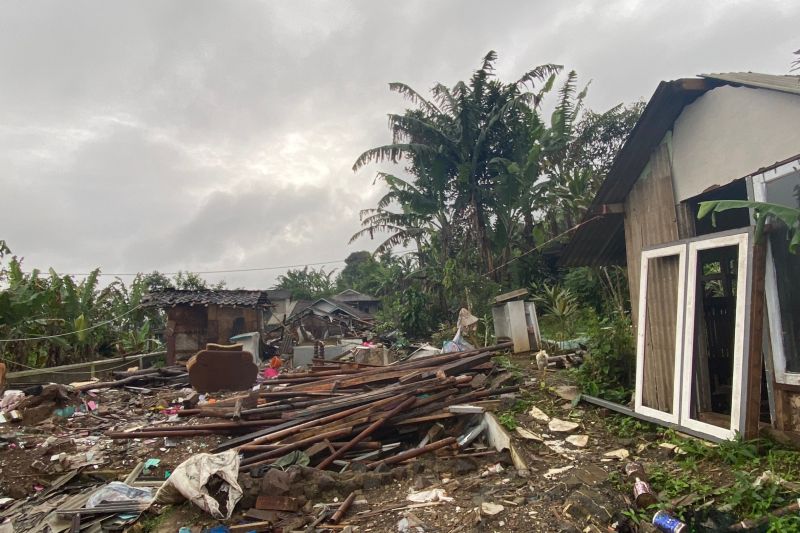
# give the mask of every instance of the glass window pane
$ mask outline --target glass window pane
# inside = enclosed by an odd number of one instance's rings
[[[778,221],[772,221],[776,228],[769,236],[774,263],[780,311],[782,340],[786,361],[786,372],[800,373],[800,313],[800,255],[788,253],[788,231],[785,225]],[[788,175],[766,183],[766,202],[800,208],[800,171]]]
[[[697,290],[695,303],[693,364],[691,410],[691,418],[725,428],[729,428],[732,403],[736,301],[735,288],[739,274],[737,270],[739,247],[735,245],[698,251],[697,276]]]

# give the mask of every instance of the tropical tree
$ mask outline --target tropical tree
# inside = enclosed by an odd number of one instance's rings
[[[432,98],[427,99],[406,84],[392,82],[389,89],[407,97],[414,106],[403,114],[389,114],[392,143],[366,150],[356,161],[352,169],[356,171],[368,164],[389,161],[393,163],[407,162],[406,170],[413,178],[413,183],[381,172],[377,177],[389,186],[390,192],[379,205],[377,213],[384,214],[388,202],[397,201],[402,209],[404,227],[414,236],[425,229],[440,229],[460,225],[470,228],[463,246],[475,246],[479,252],[480,265],[485,271],[494,270],[494,260],[490,238],[494,176],[490,163],[493,158],[510,156],[514,152],[513,136],[508,135],[512,124],[541,101],[541,92],[531,91],[540,83],[546,89],[561,66],[546,64],[530,70],[514,83],[504,84],[492,76],[497,55],[492,51],[485,56],[481,66],[467,83],[460,82],[450,88],[438,83],[432,90]],[[367,211],[366,230],[384,229],[380,226],[387,218],[369,219],[377,212]],[[450,256],[454,242],[447,231],[439,241]]]
[[[288,290],[293,294],[293,298],[297,300],[314,300],[334,294],[336,289],[336,281],[334,277],[335,271],[325,272],[324,268],[316,269],[307,266],[302,269],[290,269],[285,274],[278,276],[275,288]]]

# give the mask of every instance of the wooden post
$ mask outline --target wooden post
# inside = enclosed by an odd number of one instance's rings
[[[751,295],[749,344],[747,354],[747,359],[744,363],[747,367],[747,380],[745,384],[746,406],[744,429],[744,439],[753,439],[759,437],[759,430],[761,399],[761,388],[763,359],[762,355],[764,316],[765,298],[766,242],[755,242],[753,250],[753,261]]]

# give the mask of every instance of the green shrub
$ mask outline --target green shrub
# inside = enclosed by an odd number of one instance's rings
[[[614,313],[602,318],[593,313],[586,332],[589,339],[589,353],[575,373],[584,393],[614,401],[624,403],[630,399],[634,384],[635,356],[635,346],[630,318],[626,313]]]

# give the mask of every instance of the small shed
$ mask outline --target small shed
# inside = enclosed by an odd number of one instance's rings
[[[788,253],[787,228],[773,221],[764,239],[754,233],[752,214],[742,208],[718,214],[714,225],[710,217],[698,220],[699,202],[720,199],[762,201],[798,208],[800,202],[800,78],[750,73],[725,73],[661,82],[613,164],[589,210],[561,257],[562,266],[627,265],[637,349],[635,412],[713,439],[728,439],[739,433],[754,438],[765,425],[779,430],[800,431],[800,290],[797,280],[800,257]]]
[[[231,337],[244,333],[257,332],[263,336],[265,323],[272,306],[266,290],[184,290],[168,289],[149,293],[143,298],[143,305],[163,309],[167,315],[165,338],[168,364],[173,364],[177,360],[187,358],[205,347],[207,343],[227,344]]]

